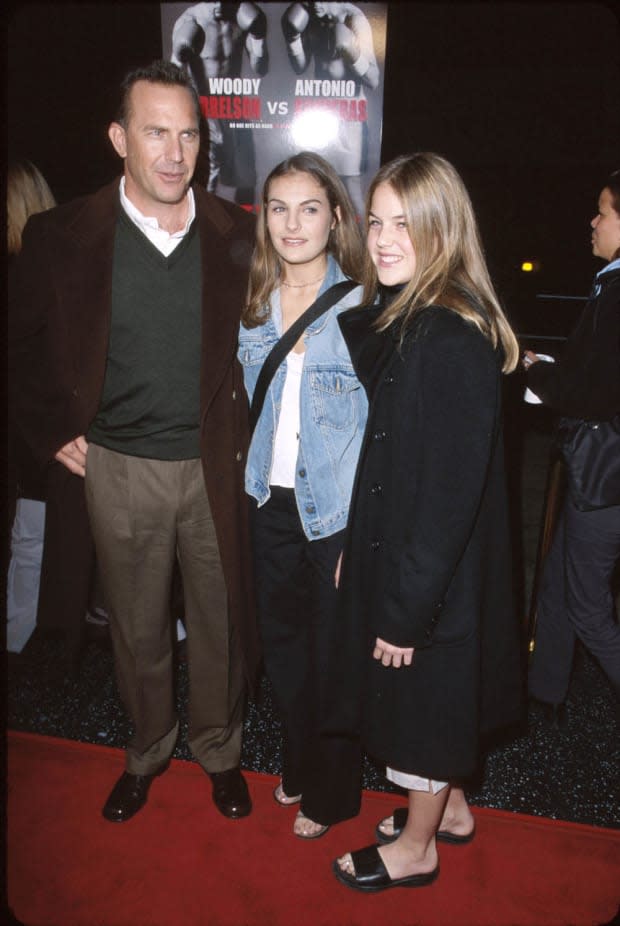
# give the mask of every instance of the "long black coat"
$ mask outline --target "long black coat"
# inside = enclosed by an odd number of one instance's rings
[[[339,318],[358,375],[370,393],[370,412],[354,490],[342,575],[343,613],[339,627],[338,666],[334,678],[331,726],[342,728],[361,721],[362,737],[369,752],[398,769],[442,780],[466,777],[477,767],[480,734],[518,720],[520,708],[519,634],[514,608],[501,424],[501,375],[499,354],[479,330],[448,309],[432,306],[423,311],[401,347],[393,330],[380,335],[369,328],[376,310],[354,309]],[[401,668],[385,667],[371,657],[376,636],[398,646],[414,646],[413,665]]]

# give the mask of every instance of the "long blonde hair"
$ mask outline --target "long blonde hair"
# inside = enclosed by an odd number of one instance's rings
[[[268,229],[266,216],[270,185],[273,180],[294,173],[305,173],[313,177],[325,192],[334,218],[339,209],[339,219],[330,233],[326,250],[333,255],[345,275],[352,279],[359,279],[364,250],[361,236],[351,201],[344,185],[330,164],[314,152],[301,152],[279,163],[271,172],[264,183],[261,208],[257,220],[256,241],[251,264],[247,305],[242,315],[242,322],[249,329],[265,323],[269,316],[269,299],[273,291],[279,285],[281,273],[281,261],[272,243]]]
[[[47,183],[41,173],[30,161],[26,160],[12,163],[9,167],[7,175],[7,250],[10,255],[17,255],[21,249],[23,230],[29,217],[34,214],[45,211],[55,206],[56,202]]]
[[[476,326],[496,346],[500,343],[504,356],[503,372],[511,372],[516,366],[520,355],[517,340],[501,308],[487,269],[474,212],[469,195],[457,171],[447,160],[433,153],[422,152],[400,156],[383,166],[372,181],[367,196],[366,220],[367,224],[373,193],[382,184],[388,184],[401,201],[409,235],[415,251],[416,263],[413,277],[381,314],[376,323],[378,329],[383,330],[397,320],[401,320],[401,338],[418,311],[431,304],[445,306]],[[375,299],[379,283],[375,267],[367,252],[363,269],[364,302],[370,305]]]

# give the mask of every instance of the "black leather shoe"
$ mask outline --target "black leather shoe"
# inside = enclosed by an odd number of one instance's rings
[[[244,817],[250,814],[252,805],[248,789],[239,767],[237,767],[221,772],[209,773],[213,786],[212,798],[217,808],[224,816],[233,819]]]
[[[103,808],[102,813],[105,819],[111,822],[124,822],[132,817],[143,807],[147,800],[148,792],[154,778],[165,770],[155,774],[145,775],[135,775],[124,772],[115,785]]]

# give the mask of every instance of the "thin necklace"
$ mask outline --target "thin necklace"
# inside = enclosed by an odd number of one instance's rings
[[[324,278],[326,271],[324,271],[321,276],[312,281],[308,281],[303,283],[291,283],[284,280],[283,279],[280,281],[282,285],[288,288],[301,288],[318,283]]]

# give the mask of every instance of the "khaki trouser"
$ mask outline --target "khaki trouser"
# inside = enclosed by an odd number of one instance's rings
[[[173,639],[169,601],[173,566],[177,555],[183,578],[190,690],[189,701],[189,745],[195,757],[208,772],[224,771],[239,764],[244,686],[239,648],[228,618],[227,593],[200,460],[164,461],[127,456],[90,443],[86,468],[86,497],[105,599],[108,607],[119,691],[135,729],[127,751],[127,771],[133,774],[151,774],[161,769],[173,753],[178,732],[173,679]]]

